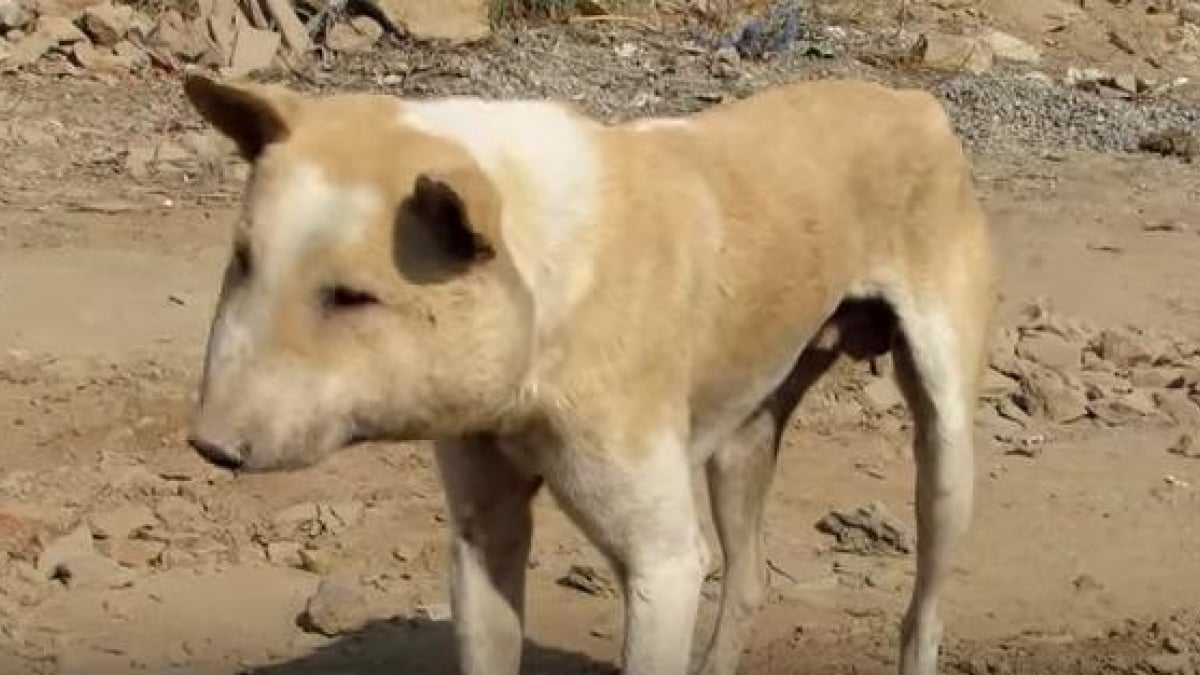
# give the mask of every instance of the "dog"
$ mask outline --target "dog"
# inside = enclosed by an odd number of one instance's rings
[[[605,125],[564,104],[549,101],[409,100],[380,95],[307,96],[283,87],[188,76],[183,88],[200,115],[231,139],[252,168],[208,342],[199,406],[188,440],[209,462],[245,472],[307,466],[357,441],[433,439],[453,530],[451,594],[461,671],[470,675],[514,675],[522,658],[525,568],[531,541],[531,501],[543,484],[611,563],[622,585],[626,616],[621,664],[628,675],[733,675],[767,585],[762,510],[786,420],[810,385],[843,354],[859,359],[889,352],[915,423],[917,554],[915,587],[901,626],[899,673],[934,675],[942,632],[938,604],[956,546],[969,525],[973,488],[972,425],[995,297],[991,239],[962,146],[939,102],[925,93],[848,80],[787,85],[689,116]],[[704,467],[725,566],[718,622],[699,664],[690,664],[694,625],[708,554],[692,489],[692,469]]]

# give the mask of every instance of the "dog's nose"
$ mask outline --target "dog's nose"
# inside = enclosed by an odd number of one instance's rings
[[[240,469],[244,462],[244,458],[241,447],[229,446],[214,442],[196,435],[191,435],[188,440],[189,444],[204,458],[211,463],[219,467],[232,470]]]

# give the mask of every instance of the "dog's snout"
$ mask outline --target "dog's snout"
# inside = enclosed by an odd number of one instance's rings
[[[189,444],[205,459],[216,466],[227,469],[234,470],[241,468],[245,460],[243,447],[236,445],[231,445],[215,442],[197,435],[191,435],[188,440]]]

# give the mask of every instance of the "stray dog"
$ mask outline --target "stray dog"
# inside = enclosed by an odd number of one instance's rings
[[[860,358],[892,350],[900,384],[915,419],[918,556],[915,589],[901,628],[901,674],[935,674],[941,633],[938,601],[972,505],[972,421],[995,294],[989,237],[962,148],[941,106],[927,94],[850,81],[789,85],[688,117],[603,125],[557,102],[416,101],[373,95],[308,97],[282,87],[218,82],[192,74],[184,88],[201,115],[234,141],[252,168],[209,340],[199,409],[190,442],[206,459],[225,467],[256,472],[308,465],[358,440],[434,439],[453,524],[452,600],[461,670],[470,675],[517,674],[522,650],[524,577],[531,536],[531,500],[543,484],[612,563],[625,591],[623,668],[629,675],[682,675],[687,672],[706,555],[689,470],[704,465],[724,561],[723,593],[717,626],[697,672],[732,675],[767,584],[762,529],[764,501],[786,420],[809,385],[843,353]]]

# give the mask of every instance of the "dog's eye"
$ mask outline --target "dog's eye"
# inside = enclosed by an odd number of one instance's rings
[[[327,308],[336,309],[351,309],[380,303],[378,298],[369,292],[342,286],[332,286],[324,290],[322,294],[322,301]]]

